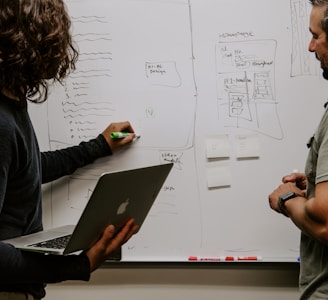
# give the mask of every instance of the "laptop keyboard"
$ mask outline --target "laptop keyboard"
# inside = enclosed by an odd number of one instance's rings
[[[44,248],[61,249],[65,248],[71,236],[71,234],[64,236],[41,242],[30,245],[29,246]]]

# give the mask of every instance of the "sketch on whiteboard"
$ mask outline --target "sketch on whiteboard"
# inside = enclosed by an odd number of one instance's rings
[[[95,5],[90,6],[90,2],[85,0],[67,0],[67,5],[72,17],[72,34],[80,53],[76,68],[70,75],[62,86],[58,84],[54,88],[47,103],[48,115],[48,134],[50,150],[60,149],[95,137],[112,122],[129,120],[137,133],[141,135],[140,139],[132,144],[130,149],[112,157],[104,158],[76,171],[65,179],[51,185],[51,208],[52,226],[77,220],[85,205],[98,177],[104,172],[139,167],[150,164],[174,162],[173,180],[187,184],[188,188],[176,187],[174,183],[167,182],[149,215],[151,223],[149,235],[157,226],[162,233],[161,242],[165,245],[169,244],[171,233],[181,216],[186,222],[186,230],[192,229],[196,236],[201,234],[201,225],[188,217],[193,215],[189,210],[197,210],[198,206],[198,188],[196,167],[194,163],[194,134],[197,105],[196,90],[194,75],[189,3],[185,0],[167,1],[147,1],[97,0]],[[145,251],[140,245],[146,246],[150,249],[161,245],[143,237],[148,234],[146,225],[144,232],[134,239],[136,245],[130,247],[134,255]],[[163,223],[168,217],[171,221],[163,230]],[[199,243],[200,238],[190,240],[190,244]],[[186,241],[181,241],[182,246],[186,245]],[[167,34],[170,29],[173,34]],[[181,232],[182,237],[187,233]]]
[[[277,111],[277,103],[275,95],[275,64],[276,40],[251,40],[253,41],[233,42],[217,42],[216,49],[217,83],[218,99],[219,120],[222,121],[224,127],[244,128],[258,132],[276,139],[283,139],[283,134]]]
[[[192,147],[196,108],[195,87],[190,49],[191,44],[190,39],[189,11],[187,5],[183,5],[186,24],[176,32],[181,35],[180,42],[187,46],[189,53],[185,53],[185,47],[177,47],[177,53],[168,55],[165,46],[175,43],[176,36],[166,35],[167,26],[160,26],[159,18],[166,23],[165,13],[161,11],[161,17],[157,16],[158,28],[153,26],[145,29],[138,18],[142,18],[146,24],[153,23],[152,17],[157,15],[157,8],[153,7],[155,14],[146,14],[150,21],[146,20],[144,15],[134,15],[136,24],[128,27],[120,25],[123,21],[114,14],[108,13],[96,7],[85,9],[81,5],[79,9],[73,9],[73,37],[79,48],[80,54],[76,69],[67,79],[63,88],[59,86],[55,90],[57,96],[65,100],[60,104],[56,101],[49,102],[49,109],[57,118],[50,117],[49,128],[50,139],[52,144],[73,145],[80,142],[84,138],[96,137],[99,131],[107,126],[109,120],[130,120],[134,127],[143,137],[136,146],[144,148],[156,149],[167,148],[180,150]],[[184,122],[179,122],[179,130],[175,131],[177,123],[172,120],[180,120],[180,111],[184,111]],[[147,30],[156,32],[152,39],[148,39]],[[168,4],[168,13],[173,3],[167,4],[162,3],[158,9]],[[165,128],[161,125],[169,119],[174,122],[167,122]],[[57,126],[59,117],[62,124],[61,128]],[[145,3],[135,3],[136,7],[145,5]],[[99,1],[105,6],[111,5],[105,2]],[[168,60],[169,56],[174,56],[175,60]],[[169,132],[177,132],[173,138]],[[136,26],[141,26],[141,30],[136,30]],[[76,6],[72,3],[68,2],[69,6]],[[84,123],[91,120],[92,124]],[[154,57],[163,59],[149,59]]]
[[[183,152],[164,151],[161,151],[160,154],[160,159],[161,163],[174,163],[174,168],[180,170],[182,170],[183,164],[182,160],[183,154]]]
[[[141,138],[126,151],[101,159],[69,176],[48,185],[45,197],[46,227],[71,223],[78,219],[100,174],[104,172],[174,161],[174,168],[155,203],[142,230],[123,249],[124,259],[139,260],[184,259],[190,254],[205,255],[255,253],[284,257],[286,247],[293,250],[299,239],[285,231],[280,240],[284,241],[283,245],[267,239],[269,232],[275,232],[281,228],[270,226],[270,215],[263,201],[267,191],[253,189],[252,180],[257,180],[256,176],[248,177],[250,170],[268,169],[267,159],[271,161],[271,150],[276,151],[267,140],[280,139],[272,141],[275,145],[290,145],[283,135],[277,111],[280,103],[289,97],[289,91],[280,91],[278,77],[287,85],[296,81],[290,77],[291,36],[290,5],[294,5],[293,18],[300,27],[306,18],[303,5],[306,0],[292,1],[279,0],[265,4],[256,0],[234,2],[222,8],[223,1],[203,0],[94,0],[92,6],[88,0],[65,0],[73,18],[72,31],[80,53],[76,71],[71,74],[63,86],[55,86],[46,104],[48,116],[43,121],[41,146],[54,150],[75,144],[95,136],[110,122],[129,120]],[[259,160],[238,160],[236,155],[227,155],[228,159],[205,159],[205,137],[222,132],[230,135],[253,131],[265,136],[266,144]],[[229,188],[208,189],[206,166],[210,164],[225,168],[224,175],[233,173]],[[297,56],[302,39],[295,30],[293,34],[294,48],[293,77],[306,73],[296,71],[308,63],[304,57]],[[280,53],[286,57],[287,64],[276,66],[276,49],[279,45]],[[267,175],[272,179],[282,164]],[[231,216],[244,221],[243,226],[233,221]],[[255,212],[257,222],[248,222]],[[247,196],[240,198],[240,190]],[[283,110],[282,121],[287,121]],[[234,138],[228,141],[237,145]],[[281,156],[281,162],[289,159]],[[282,51],[287,45],[289,52]]]
[[[54,101],[49,102],[49,131],[49,137],[52,150],[62,146],[78,144],[82,140],[90,139],[96,137],[99,133],[99,128],[107,126],[109,120],[114,114],[116,109],[115,104],[108,100],[106,96],[101,92],[105,90],[98,82],[107,81],[112,77],[112,40],[110,32],[104,29],[109,26],[110,21],[108,17],[92,15],[84,15],[72,18],[76,30],[73,37],[74,41],[78,44],[79,52],[79,59],[77,63],[77,68],[67,79],[63,87],[57,86],[56,90],[56,94],[61,96],[62,102]],[[97,47],[90,47],[90,45],[97,45]],[[57,125],[60,120],[61,126]]]
[[[316,60],[314,55],[307,50],[310,39],[311,38],[308,30],[309,14],[310,16],[311,6],[308,0],[291,0],[291,8],[292,30],[292,52],[291,73],[291,77],[308,75],[306,76],[314,75],[318,75],[318,70],[321,70],[317,66],[318,62]]]
[[[154,85],[161,85],[171,87],[177,87],[181,86],[182,83],[181,78],[177,69],[176,62],[147,62],[145,68],[146,72],[146,76],[150,83]]]

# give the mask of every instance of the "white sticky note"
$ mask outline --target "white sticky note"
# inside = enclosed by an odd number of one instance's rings
[[[260,144],[258,135],[254,134],[252,135],[242,135],[236,136],[236,157],[239,158],[252,158],[259,157],[260,155]]]
[[[231,186],[232,177],[230,168],[227,166],[218,166],[216,167],[208,167],[207,170],[207,184],[208,188],[212,188],[225,187]]]
[[[206,139],[206,152],[207,158],[225,158],[230,157],[231,148],[230,145],[228,135],[218,135],[220,136],[210,137]]]

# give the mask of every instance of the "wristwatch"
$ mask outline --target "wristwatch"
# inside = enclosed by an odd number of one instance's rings
[[[290,217],[283,211],[285,211],[284,204],[285,206],[285,202],[293,198],[298,197],[303,197],[303,196],[294,192],[290,191],[280,196],[279,195],[278,206],[280,213],[281,213],[287,217]]]

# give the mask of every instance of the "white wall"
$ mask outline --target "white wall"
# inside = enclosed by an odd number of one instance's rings
[[[251,264],[243,265],[226,265],[217,267],[210,265],[200,265],[195,268],[171,265],[135,266],[118,267],[111,265],[96,271],[88,283],[72,281],[48,286],[46,300],[68,299],[77,300],[91,299],[95,300],[110,299],[129,300],[134,299],[153,300],[156,296],[156,300],[178,299],[199,300],[219,299],[268,300],[272,299],[293,300],[298,299],[298,289],[297,285],[299,268],[297,264],[279,264],[255,265]]]

